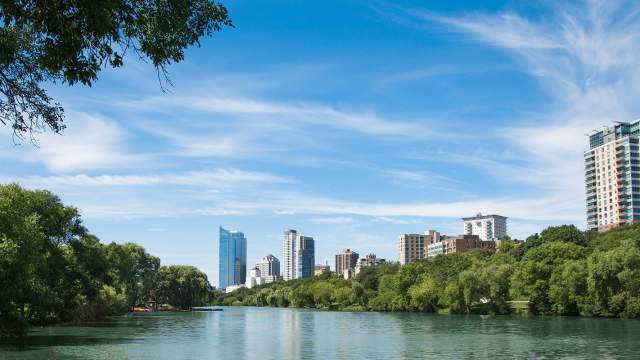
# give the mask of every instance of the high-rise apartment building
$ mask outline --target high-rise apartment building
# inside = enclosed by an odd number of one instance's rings
[[[284,280],[289,280],[298,278],[311,277],[314,275],[315,250],[314,238],[297,234],[296,230],[289,229],[284,232],[283,243],[283,276]]]
[[[637,222],[640,218],[640,160],[639,151],[640,129],[640,119],[629,123],[615,123],[599,131],[595,131],[589,135],[589,150],[584,153],[587,217],[587,228],[602,231],[624,224]]]
[[[425,239],[428,236],[421,234],[402,234],[399,238],[399,260],[401,265],[409,263],[418,260],[425,258]]]
[[[343,249],[340,253],[335,255],[335,270],[338,275],[343,275],[350,270],[355,270],[357,263],[359,255],[355,252],[348,249]]]
[[[295,268],[294,266],[296,255],[295,249],[297,233],[296,230],[289,229],[284,232],[283,242],[282,271],[283,279],[286,281],[291,280],[295,278]]]
[[[246,280],[246,267],[247,245],[246,239],[243,233],[238,231],[229,231],[221,227],[219,229],[219,289],[226,289],[228,286],[244,284]]]
[[[265,283],[270,283],[276,281],[280,278],[280,261],[273,255],[269,254],[256,263],[256,267],[260,270],[261,277],[263,278]]]
[[[294,266],[296,270],[296,278],[305,278],[314,276],[315,256],[315,243],[313,237],[298,235],[296,242],[296,250],[297,254],[296,258],[296,262]]]
[[[507,234],[507,222],[506,224],[507,217],[496,215],[483,215],[479,212],[476,216],[463,218],[464,224],[464,235],[477,235],[482,241],[498,240]]]
[[[432,230],[428,230],[423,234],[401,234],[399,240],[399,248],[400,264],[404,264],[423,259],[427,257],[427,245],[441,241],[441,235],[438,231]]]

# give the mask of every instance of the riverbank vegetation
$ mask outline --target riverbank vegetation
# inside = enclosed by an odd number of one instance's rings
[[[355,279],[347,280],[326,273],[319,277],[273,283],[249,289],[241,289],[229,294],[218,294],[214,304],[310,308],[365,311],[406,311],[452,313],[482,313],[505,314],[520,312],[535,314],[571,315],[635,318],[640,317],[640,225],[625,226],[602,234],[593,232],[583,233],[571,225],[549,228],[528,238],[521,246],[507,239],[496,253],[478,250],[435,257],[400,266],[393,262],[374,268],[364,268]]]
[[[145,306],[149,300],[183,309],[207,304],[210,300],[211,288],[205,274],[193,266],[161,266],[159,258],[151,255],[142,247],[133,243],[115,244],[103,244],[83,226],[78,209],[63,205],[57,197],[48,191],[30,191],[13,184],[0,186],[0,327],[0,335],[23,332],[29,324],[40,325],[63,322],[100,320],[107,316],[127,313],[138,305]]]

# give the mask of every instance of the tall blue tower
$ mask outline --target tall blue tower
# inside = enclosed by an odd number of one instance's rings
[[[223,290],[228,286],[244,284],[246,280],[246,268],[247,246],[246,238],[242,232],[236,231],[229,231],[220,226],[219,231],[219,283],[218,287]]]

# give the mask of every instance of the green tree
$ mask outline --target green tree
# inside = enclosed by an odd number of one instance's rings
[[[42,324],[65,319],[73,314],[73,308],[79,299],[78,287],[69,282],[68,270],[68,258],[65,254],[65,246],[77,240],[85,233],[78,212],[75,208],[64,206],[56,196],[46,191],[30,191],[13,184],[0,186],[0,251],[3,255],[0,261],[0,287],[3,291],[0,301],[0,321],[15,323],[26,321]]]
[[[595,251],[588,259],[588,277],[587,281],[588,291],[588,309],[591,313],[601,316],[639,317],[640,313],[638,305],[640,297],[640,250],[634,240],[629,240],[623,240],[620,247],[607,251]]]
[[[321,281],[311,285],[309,289],[314,302],[316,308],[322,309],[326,309],[330,307],[334,288],[329,282]]]
[[[160,302],[184,309],[189,309],[195,306],[202,306],[207,304],[211,287],[205,274],[193,266],[173,265],[172,266],[160,268],[158,274],[158,297]]]
[[[502,264],[494,264],[488,265],[481,270],[481,281],[486,288],[486,293],[492,312],[499,314],[506,314],[511,312],[509,290],[511,285],[510,281],[513,270],[513,265],[504,263]]]
[[[549,298],[553,312],[560,315],[579,315],[584,306],[587,292],[587,268],[585,260],[570,260],[553,270],[549,283]]]
[[[444,293],[441,299],[441,306],[448,308],[452,312],[457,313],[461,313],[466,311],[467,307],[465,301],[463,289],[462,285],[457,281],[451,281],[445,286]]]
[[[268,298],[273,294],[273,290],[268,288],[264,288],[259,290],[256,295],[255,301],[255,305],[258,306],[264,306],[268,305]]]
[[[585,245],[586,239],[583,233],[573,225],[560,225],[562,226],[549,227],[540,233],[540,237],[543,242],[566,242],[573,243],[579,245]]]
[[[485,295],[485,290],[481,281],[480,277],[478,273],[474,271],[467,270],[460,273],[458,283],[462,290],[464,306],[465,313],[471,313],[472,305],[479,302],[481,298]]]
[[[123,65],[123,60],[127,51],[134,52],[138,58],[150,61],[156,68],[159,77],[168,80],[166,69],[171,63],[183,61],[186,47],[198,44],[201,37],[210,36],[225,26],[232,26],[226,7],[209,0],[194,0],[172,1],[163,0],[137,1],[124,0],[91,2],[75,0],[49,1],[29,1],[7,0],[0,5],[0,122],[12,128],[15,135],[21,138],[37,130],[46,128],[58,133],[64,129],[62,107],[51,99],[42,86],[44,82],[59,81],[72,85],[78,83],[90,86],[97,78],[100,71],[107,67],[117,68]]]
[[[334,289],[331,298],[332,304],[338,305],[338,308],[343,309],[352,306],[355,302],[355,296],[352,287],[338,287]]]
[[[428,312],[436,312],[440,296],[440,289],[439,287],[433,278],[428,277],[423,279],[422,281],[410,287],[408,293],[410,300],[409,306],[415,311]]]
[[[127,294],[129,307],[134,307],[135,305],[142,304],[151,298],[155,297],[154,290],[156,287],[156,276],[160,267],[160,259],[147,253],[145,249],[138,245],[133,243],[128,243],[122,244],[110,243],[106,248],[107,257],[112,267],[110,274],[112,282],[121,288],[123,292]]]

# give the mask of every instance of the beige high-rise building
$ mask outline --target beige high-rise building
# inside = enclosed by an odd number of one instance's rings
[[[615,123],[599,131],[595,131],[589,135],[589,150],[584,153],[587,215],[587,225],[588,229],[606,230],[624,224],[637,222],[640,218],[640,171],[639,162],[640,120],[636,120],[630,123]]]
[[[358,253],[354,252],[349,249],[343,249],[340,253],[335,255],[335,268],[336,274],[341,275],[347,273],[348,275],[350,269],[353,270],[355,269],[359,257]]]
[[[427,245],[441,241],[441,235],[438,231],[432,230],[428,230],[423,234],[401,234],[399,240],[399,248],[400,264],[404,264],[423,259],[427,257]]]
[[[425,241],[426,235],[422,234],[402,234],[399,238],[399,260],[401,265],[425,258]]]

